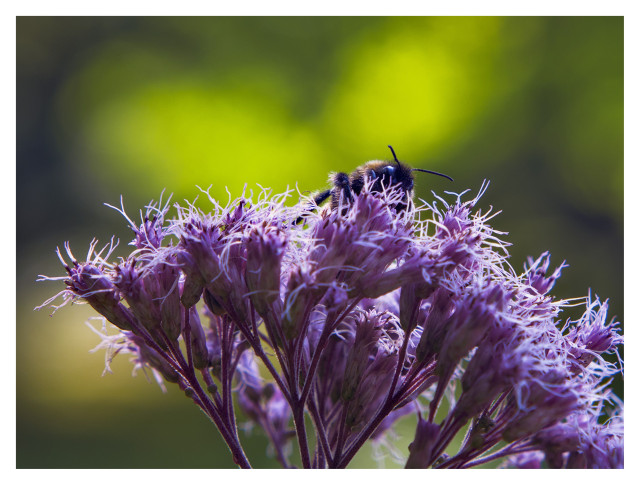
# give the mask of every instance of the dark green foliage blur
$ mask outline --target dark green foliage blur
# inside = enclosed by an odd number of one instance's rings
[[[493,220],[494,227],[509,232],[513,267],[520,270],[527,257],[551,250],[553,264],[569,263],[553,293],[560,298],[585,296],[589,290],[610,301],[610,314],[623,321],[623,21],[622,17],[418,18],[143,18],[21,17],[17,19],[17,248],[18,318],[17,341],[17,468],[55,468],[234,467],[213,425],[175,388],[165,395],[142,375],[132,379],[126,356],[114,363],[115,374],[101,378],[104,352],[86,353],[100,341],[83,323],[92,313],[85,308],[64,308],[49,319],[49,311],[35,312],[31,309],[62,288],[62,283],[34,283],[37,274],[63,274],[53,250],[67,239],[80,260],[94,236],[105,242],[114,234],[121,239],[120,256],[130,238],[124,219],[102,202],[118,205],[121,193],[128,213],[134,218],[147,201],[172,192],[175,201],[191,200],[210,185],[212,196],[227,201],[226,186],[234,198],[260,184],[277,192],[296,187],[302,192],[325,188],[329,171],[349,171],[367,160],[391,157],[386,145],[393,145],[400,159],[414,166],[444,172],[455,178],[455,183],[424,174],[417,174],[417,196],[432,201],[432,192],[478,190],[484,178],[492,182],[480,206],[504,211]],[[259,429],[243,438],[254,467],[276,467]],[[353,467],[374,467],[368,447],[354,460]],[[403,452],[413,436],[412,419],[400,431]],[[622,396],[622,383],[616,382],[616,392]]]

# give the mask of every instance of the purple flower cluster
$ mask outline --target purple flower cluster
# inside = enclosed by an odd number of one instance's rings
[[[461,196],[399,211],[394,209],[406,194],[394,188],[377,192],[366,185],[351,205],[309,213],[306,206],[286,207],[287,193],[275,196],[266,191],[221,205],[210,197],[212,212],[203,212],[194,205],[176,206],[176,217],[168,221],[169,203],[150,204],[139,226],[125,215],[134,234],[132,254],[116,263],[108,261],[116,245],[112,242],[99,252],[94,241],[84,262],[57,252],[66,269],[65,289],[45,304],[61,296],[64,303],[83,300],[119,330],[114,336],[103,330],[101,348],[107,349],[107,365],[117,353],[131,353],[135,369],[150,369],[162,387],[164,381],[177,384],[215,423],[239,467],[251,467],[239,437],[236,411],[241,410],[244,429],[256,424],[268,436],[273,454],[283,467],[344,468],[367,441],[387,445],[395,456],[402,456],[389,441],[395,422],[413,412],[419,417],[406,461],[407,468],[468,468],[498,459],[514,467],[619,468],[623,466],[623,407],[607,386],[620,368],[602,356],[614,353],[622,342],[617,321],[606,321],[607,303],[587,296],[585,314],[576,321],[558,322],[562,308],[577,301],[555,300],[549,294],[564,265],[550,272],[550,254],[529,261],[521,275],[510,266],[504,236],[487,223],[496,213],[475,210],[486,184],[476,197],[464,203]],[[303,213],[304,223],[294,223]]]

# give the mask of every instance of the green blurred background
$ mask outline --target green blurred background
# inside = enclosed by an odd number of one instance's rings
[[[562,298],[583,296],[589,290],[610,301],[610,315],[623,320],[623,21],[622,17],[418,18],[399,17],[333,18],[218,18],[18,17],[17,30],[17,468],[234,467],[212,424],[175,388],[165,394],[141,375],[132,379],[127,357],[114,361],[114,374],[101,378],[103,354],[88,352],[99,340],[83,323],[93,314],[85,306],[63,309],[50,318],[48,310],[36,312],[32,309],[63,287],[60,283],[34,283],[38,274],[61,275],[54,249],[68,239],[79,258],[94,236],[106,242],[113,233],[120,238],[122,255],[131,236],[122,217],[102,203],[117,204],[121,193],[130,216],[165,189],[178,201],[195,198],[200,187],[212,186],[211,195],[227,200],[226,185],[234,197],[259,183],[280,192],[297,184],[301,191],[325,188],[329,171],[349,171],[369,159],[389,158],[388,143],[410,165],[444,172],[456,178],[454,184],[438,177],[417,174],[417,196],[432,200],[431,190],[477,191],[485,178],[492,182],[480,205],[504,210],[492,223],[510,234],[512,265],[519,270],[528,256],[551,250],[552,264],[569,263],[553,294]],[[276,467],[276,462],[265,454],[266,441],[259,429],[244,439],[251,462],[257,467]],[[412,434],[410,421],[401,428],[399,446],[405,453]],[[367,448],[352,462],[354,467],[375,467]]]

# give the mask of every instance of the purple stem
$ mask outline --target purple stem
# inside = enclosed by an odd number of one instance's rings
[[[193,360],[191,340],[190,335],[191,335],[190,322],[190,312],[188,308],[185,308],[184,315],[185,322],[184,335],[183,335],[185,342],[187,354],[188,363],[188,367],[190,372],[194,373]]]
[[[316,406],[312,398],[307,405],[309,409],[316,431],[318,441],[320,446],[322,450],[323,457],[322,462],[326,459],[332,462],[333,458],[331,454],[329,443],[328,443],[326,431],[320,415]]]
[[[304,407],[299,400],[292,410],[293,412],[294,424],[298,440],[303,468],[309,469],[311,466],[305,426],[304,413]]]
[[[494,460],[500,458],[513,454],[522,453],[535,450],[537,448],[521,443],[515,442],[497,451],[496,452],[473,461],[468,462],[461,466],[461,468],[468,468],[477,466]]]
[[[344,436],[346,428],[346,415],[349,403],[345,403],[345,405],[343,406],[339,422],[339,431],[337,439],[336,448],[332,465],[333,468],[338,468],[337,464],[340,461],[342,453],[342,449],[344,445],[345,438]]]
[[[198,397],[198,401],[194,400],[209,417],[213,421],[231,452],[235,463],[242,468],[252,468],[238,439],[237,430],[227,428],[227,424],[222,419],[216,408],[202,387],[194,372],[190,370],[182,354],[164,332],[160,332],[171,353],[175,356],[179,363],[181,370],[181,374],[186,377],[187,381]]]

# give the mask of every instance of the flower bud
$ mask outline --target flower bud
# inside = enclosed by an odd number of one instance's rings
[[[157,211],[150,219],[149,217],[152,210],[155,210],[150,206],[148,206],[147,213],[141,225],[138,227],[132,224],[131,226],[135,234],[135,238],[132,244],[139,249],[148,249],[152,250],[160,248],[165,234],[165,230],[163,226],[164,221],[164,217],[166,213],[167,207]]]
[[[450,326],[449,322],[454,306],[452,299],[452,293],[445,289],[441,288],[433,293],[428,315],[423,325],[423,331],[419,342],[416,349],[416,357],[419,362],[423,362],[439,353],[447,330]]]
[[[193,220],[183,225],[181,232],[181,239],[179,243],[179,248],[187,254],[188,258],[182,255],[183,260],[181,263],[186,259],[197,268],[205,282],[208,284],[217,278],[221,273],[220,260],[216,251],[222,248],[221,234],[219,228],[205,221],[199,220]]]
[[[381,333],[377,317],[369,318],[370,314],[367,314],[360,317],[356,325],[356,331],[353,345],[348,354],[343,384],[341,394],[342,400],[346,402],[352,400],[361,381],[365,370],[369,364],[372,356],[375,353],[376,345]]]
[[[193,358],[193,364],[196,369],[204,369],[210,365],[208,349],[204,331],[200,322],[199,315],[195,307],[189,308],[189,316],[188,320],[190,331],[189,335],[191,346],[191,350]]]
[[[289,278],[282,316],[282,329],[286,339],[290,340],[296,338],[308,322],[308,318],[311,308],[315,302],[326,290],[317,287],[313,276],[305,269],[298,267],[294,269]]]
[[[566,423],[558,423],[540,431],[532,438],[532,442],[538,445],[547,452],[560,453],[567,451],[573,451],[577,450],[580,444],[580,438],[578,429],[573,425]]]
[[[434,457],[432,456],[433,450],[439,436],[440,428],[437,424],[429,422],[419,417],[416,429],[414,440],[409,446],[409,456],[406,463],[405,468],[412,469],[428,468],[431,464]]]
[[[97,267],[89,263],[79,264],[74,262],[74,267],[72,268],[65,266],[69,274],[70,278],[66,280],[66,284],[73,293],[87,301],[98,313],[102,315],[110,322],[119,328],[125,330],[132,330],[131,323],[135,321],[135,317],[130,310],[120,303],[117,288],[107,276]]]
[[[351,371],[348,362],[345,371],[345,379],[343,383],[343,393],[351,388],[356,389],[347,405],[347,411],[345,417],[345,423],[350,431],[360,429],[369,421],[388,394],[394,371],[397,365],[398,356],[396,352],[390,353],[378,348],[377,354],[365,369],[363,377],[357,382],[353,381],[351,377],[357,373]]]
[[[185,308],[189,308],[195,305],[200,300],[205,283],[200,273],[189,256],[185,253],[179,253],[177,259],[184,274],[184,280],[181,285],[181,295],[180,299],[182,304]]]
[[[527,283],[539,293],[539,294],[544,295],[550,291],[554,285],[556,280],[561,276],[561,270],[567,266],[564,261],[558,268],[557,267],[551,276],[547,277],[546,276],[550,263],[550,252],[545,252],[534,262],[530,256],[528,259],[528,269],[525,265]]]
[[[574,363],[572,371],[578,374],[600,355],[609,352],[623,342],[623,338],[619,333],[618,322],[614,320],[607,323],[607,316],[608,306],[607,302],[602,303],[597,299],[592,302],[588,297],[587,304],[587,309],[583,315],[568,332],[567,339],[571,344],[570,353]]]
[[[349,302],[348,294],[343,285],[336,284],[329,287],[321,302],[324,306],[326,310],[326,322],[333,322],[346,308]]]
[[[287,241],[282,232],[275,228],[263,224],[252,231],[246,242],[247,252],[247,260],[245,277],[247,286],[250,293],[249,297],[256,310],[263,318],[270,304],[278,298],[280,293],[281,263]]]
[[[447,326],[447,331],[442,343],[442,347],[439,353],[438,367],[442,369],[453,366],[473,348],[477,345],[487,332],[496,322],[507,301],[511,298],[511,293],[506,293],[500,285],[496,284],[486,287],[468,299],[461,300],[456,307],[456,310]]]
[[[134,335],[132,339],[139,349],[141,358],[149,365],[161,373],[165,380],[169,382],[176,383],[180,382],[180,377],[177,371],[153,349],[144,343],[142,339]]]
[[[147,279],[155,276],[141,274],[135,266],[136,264],[135,260],[129,260],[120,265],[116,266],[115,271],[116,271],[115,284],[121,292],[130,309],[140,323],[146,328],[151,330],[160,325],[161,321],[160,309],[158,303],[154,300],[153,295],[149,292],[147,287],[152,282]]]
[[[221,303],[208,289],[204,289],[204,293],[203,294],[205,303],[208,309],[215,315],[221,316],[225,314],[226,312]]]
[[[175,266],[170,264],[162,263],[157,266],[149,278],[150,281],[154,282],[152,294],[154,298],[159,303],[160,309],[161,325],[168,338],[174,341],[177,340],[182,329],[182,308],[180,303],[179,282],[179,272]]]
[[[463,392],[457,402],[453,412],[455,416],[465,420],[476,415],[496,397],[507,385],[507,372],[504,368],[503,359],[500,353],[502,349],[494,347],[491,341],[483,341],[476,351],[462,377],[462,384]]]
[[[210,368],[211,375],[219,380],[221,379],[222,361],[222,345],[220,336],[218,332],[219,328],[217,324],[213,323],[205,328],[204,328],[206,339],[208,361],[208,365]]]
[[[527,407],[518,411],[515,416],[506,423],[502,436],[506,441],[511,442],[537,432],[543,428],[567,416],[579,408],[578,390],[574,388],[577,384],[571,381],[569,376],[559,369],[548,370],[544,375],[526,383],[520,392],[526,397],[526,402],[521,404]]]
[[[400,327],[407,333],[412,332],[416,327],[418,323],[418,315],[421,304],[424,298],[428,298],[433,290],[431,286],[423,283],[414,283],[402,286],[400,294],[399,305]]]
[[[531,451],[529,452],[519,453],[515,455],[511,455],[508,459],[506,463],[506,467],[510,468],[525,469],[541,469],[544,459],[544,454],[539,451]]]
[[[350,292],[351,296],[363,296],[366,298],[375,299],[396,289],[416,282],[422,283],[422,278],[423,272],[422,268],[405,264],[400,267],[389,270],[369,278],[362,278],[357,281]],[[433,285],[427,285],[427,287],[434,289]]]

